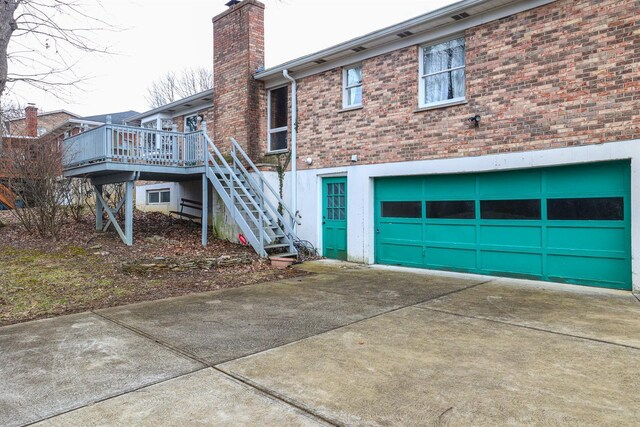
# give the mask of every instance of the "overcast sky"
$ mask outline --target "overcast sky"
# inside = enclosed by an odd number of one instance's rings
[[[226,0],[102,0],[102,9],[90,7],[91,13],[97,13],[122,31],[96,35],[96,43],[108,46],[118,54],[108,56],[84,55],[76,66],[79,74],[93,76],[81,90],[76,90],[68,96],[73,102],[65,103],[52,96],[21,86],[15,86],[12,91],[21,103],[32,102],[44,110],[66,109],[80,115],[89,115],[129,110],[145,111],[149,109],[145,98],[146,90],[150,83],[169,71],[198,66],[212,67],[212,17],[226,10]],[[263,0],[266,4],[265,17],[265,44],[266,66],[270,67],[416,16],[455,2],[456,0]]]

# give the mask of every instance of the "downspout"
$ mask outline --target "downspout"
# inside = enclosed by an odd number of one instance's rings
[[[292,120],[292,138],[291,157],[292,161],[291,165],[292,179],[291,189],[292,193],[291,202],[291,211],[294,216],[292,226],[293,230],[296,230],[298,210],[297,209],[297,83],[295,79],[289,75],[288,71],[286,68],[283,72],[283,76],[287,79],[292,82],[292,90],[291,94],[292,102],[291,112]]]

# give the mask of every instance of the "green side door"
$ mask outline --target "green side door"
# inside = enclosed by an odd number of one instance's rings
[[[334,259],[347,260],[347,181],[346,177],[332,177],[322,179],[322,226],[323,256]]]
[[[629,290],[631,286],[630,162],[604,162],[572,166],[487,173],[380,178],[375,181],[375,258],[378,263],[526,278]]]

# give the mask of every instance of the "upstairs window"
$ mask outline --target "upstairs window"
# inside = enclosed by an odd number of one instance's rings
[[[465,100],[466,88],[465,63],[465,38],[459,38],[438,44],[420,47],[420,66],[419,107],[425,107]]]
[[[184,122],[184,131],[187,132],[194,132],[198,130],[198,114],[192,114],[194,115],[187,116],[185,117]]]
[[[284,86],[276,89],[270,90],[268,94],[268,152],[276,152],[288,150],[288,92],[288,87]]]
[[[343,68],[343,108],[348,108],[357,107],[362,105],[362,68],[361,64]]]

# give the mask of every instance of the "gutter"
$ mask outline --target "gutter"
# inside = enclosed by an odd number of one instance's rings
[[[292,82],[292,91],[291,95],[292,101],[291,113],[292,121],[292,145],[291,149],[292,167],[292,182],[291,189],[292,193],[291,200],[291,211],[294,215],[292,226],[295,233],[297,223],[296,218],[298,214],[297,205],[297,128],[298,124],[297,119],[297,83],[295,79],[289,75],[288,70],[285,69],[282,71],[283,77]]]

